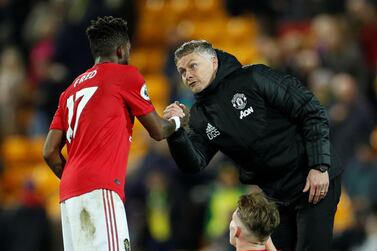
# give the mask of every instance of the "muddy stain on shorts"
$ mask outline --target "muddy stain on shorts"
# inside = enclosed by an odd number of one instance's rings
[[[81,230],[86,233],[89,238],[93,239],[96,231],[96,229],[91,219],[90,215],[86,209],[84,207],[81,212],[80,214]]]

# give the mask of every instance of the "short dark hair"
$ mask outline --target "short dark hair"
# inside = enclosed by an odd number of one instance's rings
[[[101,56],[110,56],[114,51],[117,47],[125,43],[129,43],[129,37],[127,31],[127,21],[121,18],[115,18],[111,16],[106,16],[102,17],[99,17],[95,20],[91,20],[91,24],[87,27],[86,32],[89,40],[92,53],[94,57]]]
[[[266,240],[273,232],[280,222],[279,213],[275,204],[269,201],[262,192],[259,192],[241,196],[238,202],[238,215],[241,221],[250,232],[255,235],[258,239],[262,240]]]
[[[178,60],[187,55],[195,52],[196,53],[203,53],[207,54],[211,56],[215,56],[216,58],[216,52],[213,47],[212,44],[205,40],[193,40],[186,42],[183,44],[177,49],[176,50],[174,54],[175,58],[174,57],[175,61],[176,64]]]

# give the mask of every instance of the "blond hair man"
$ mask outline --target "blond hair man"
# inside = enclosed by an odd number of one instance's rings
[[[230,232],[230,243],[235,247],[237,251],[277,251],[272,241],[270,236],[279,223],[280,222],[279,213],[275,205],[267,200],[262,192],[257,192],[241,196],[238,202],[238,207],[234,212],[229,226]]]

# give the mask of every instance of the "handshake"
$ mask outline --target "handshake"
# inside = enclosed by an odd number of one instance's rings
[[[174,120],[176,126],[176,130],[180,129],[179,128],[188,126],[189,121],[190,117],[190,112],[188,108],[183,104],[182,104],[177,101],[175,101],[175,102],[166,107],[163,113],[163,118],[169,120]]]

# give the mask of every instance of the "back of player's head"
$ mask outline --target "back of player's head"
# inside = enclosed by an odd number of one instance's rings
[[[129,43],[129,39],[127,31],[127,21],[121,18],[115,18],[111,16],[106,16],[104,17],[99,17],[95,20],[92,20],[90,25],[87,27],[86,32],[89,40],[92,53],[94,57],[102,56],[104,57],[109,56],[120,46]]]
[[[185,56],[192,53],[197,53],[205,56],[212,57],[216,57],[216,52],[212,46],[212,44],[205,40],[194,40],[183,43],[175,52],[175,64],[180,59]]]
[[[261,241],[265,241],[272,234],[274,230],[278,225],[280,221],[279,213],[274,203],[268,201],[262,192],[253,193],[246,195],[241,196],[238,202],[238,216],[242,223],[251,234],[256,237]]]

